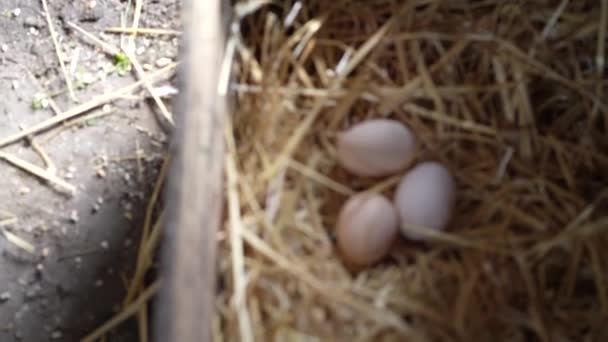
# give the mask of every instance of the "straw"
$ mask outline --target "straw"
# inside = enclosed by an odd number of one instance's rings
[[[157,281],[144,290],[140,296],[135,301],[94,331],[81,340],[81,342],[92,342],[103,336],[108,332],[121,323],[139,311],[142,306],[146,305],[147,301],[158,292],[160,285],[160,281]]]
[[[148,80],[157,78],[174,69],[178,64],[173,63],[151,74],[146,78],[109,93],[95,97],[91,100],[70,109],[60,114],[45,120],[33,126],[27,128],[19,132],[0,140],[0,147],[2,147],[13,143],[27,136],[34,135],[55,125],[85,113],[90,110],[112,101],[119,97],[132,91],[144,84],[144,80]]]
[[[123,33],[151,35],[173,35],[178,36],[182,34],[182,32],[175,30],[166,29],[152,28],[135,28],[113,27],[109,27],[104,30],[105,32],[110,33]]]
[[[62,56],[61,49],[58,42],[57,38],[57,34],[54,28],[48,7],[47,0],[42,0],[43,8],[49,31],[53,42],[56,54],[61,67],[62,72],[67,85],[68,90],[71,98],[74,102],[79,102],[74,92],[71,78],[67,70],[64,62]]]
[[[52,173],[51,171],[43,169],[24,160],[4,152],[0,152],[0,158],[20,169],[31,174],[32,175],[46,181],[50,184],[55,185],[60,189],[65,192],[69,195],[74,195],[76,192],[76,187],[73,185],[66,182]]]
[[[603,336],[595,321],[608,315],[607,262],[608,158],[605,153],[608,106],[603,99],[608,0],[536,2],[407,0],[353,1],[259,1],[237,1],[217,91],[235,100],[226,131],[225,190],[226,213],[218,238],[218,285],[212,335],[216,341],[326,340],[331,341],[484,341],[493,339],[515,341],[572,341],[601,340]],[[386,117],[400,121],[413,131],[420,144],[414,161],[439,160],[452,172],[458,189],[451,220],[443,232],[404,222],[403,227],[420,235],[422,242],[399,237],[388,256],[376,264],[358,270],[347,268],[335,246],[335,227],[342,204],[356,192],[376,192],[391,198],[405,171],[382,178],[361,178],[344,171],[336,157],[335,136],[358,121]],[[147,209],[135,274],[132,278],[123,311],[96,335],[101,336],[119,322],[137,313],[140,339],[148,338],[148,306],[137,299],[148,293],[144,279],[161,236],[163,212],[158,198],[165,174],[162,170]],[[132,27],[111,30],[119,33],[147,34],[137,26],[142,3],[137,1]]]
[[[228,208],[219,243],[219,282],[213,335],[219,340],[358,340],[483,341],[493,339],[516,341],[578,341],[604,338],[592,321],[608,313],[607,262],[608,159],[605,155],[608,108],[603,97],[607,83],[604,79],[607,0],[535,2],[397,1],[316,1],[238,2],[237,29],[228,37],[233,51],[225,61],[221,90],[235,96],[229,129],[226,199]],[[444,232],[409,224],[404,225],[424,238],[422,242],[400,237],[384,261],[357,271],[347,268],[336,249],[334,228],[342,205],[352,194],[364,191],[377,192],[391,198],[404,172],[377,179],[360,178],[345,171],[336,159],[335,136],[355,123],[382,116],[397,120],[408,126],[420,141],[415,163],[437,159],[452,171],[458,189],[452,219]]]

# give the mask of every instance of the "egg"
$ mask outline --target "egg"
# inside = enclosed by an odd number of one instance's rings
[[[455,193],[455,186],[453,178],[447,168],[440,163],[431,161],[420,163],[404,175],[396,190],[394,200],[395,206],[398,212],[400,223],[400,230],[405,237],[414,240],[424,240],[423,234],[413,231],[412,226],[422,229],[443,230],[449,222],[453,208]]]
[[[347,265],[360,267],[372,265],[386,256],[398,235],[398,215],[392,203],[385,197],[379,194],[362,193],[352,196],[343,206],[339,214],[336,233],[338,250]]]
[[[356,175],[366,177],[378,177],[396,173],[409,165],[414,158],[416,147],[416,138],[409,128],[399,121],[388,119],[372,119],[360,123],[339,134],[337,138],[336,150],[338,162],[347,170]]]

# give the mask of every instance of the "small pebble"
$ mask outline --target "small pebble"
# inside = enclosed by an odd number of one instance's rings
[[[88,85],[93,83],[97,80],[95,75],[93,73],[87,72],[83,72],[85,73],[80,74],[80,80],[83,84]]]
[[[94,285],[96,286],[94,287],[102,287],[104,283],[103,280],[99,279],[97,280],[96,280]]]
[[[75,210],[73,210],[70,215],[70,219],[69,217],[70,222],[74,224],[78,222],[79,220],[79,216],[77,211]]]
[[[162,58],[157,59],[155,63],[157,67],[161,68],[166,66],[170,64],[173,61],[169,58],[165,57],[160,57]]]
[[[7,44],[2,44],[0,47],[0,48],[2,51],[3,52],[7,52],[9,48]]]
[[[74,258],[74,262],[77,264],[81,264],[82,262],[82,258],[78,256]]]
[[[8,301],[11,297],[11,293],[7,291],[0,293],[0,302],[4,302]]]
[[[23,286],[27,286],[30,282],[27,277],[27,275],[23,275],[25,276],[19,277],[17,281],[19,285]]]
[[[105,178],[107,174],[106,175],[106,171],[102,168],[98,168],[100,169],[97,169],[96,174],[98,178]]]
[[[103,249],[108,249],[109,247],[109,243],[105,240],[101,242],[100,245]]]
[[[48,247],[44,247],[43,249],[42,247],[41,253],[43,257],[48,257],[50,254],[50,248]]]
[[[94,204],[92,207],[91,211],[93,214],[97,213],[100,209],[100,205],[98,204]]]
[[[157,96],[162,97],[169,97],[178,94],[178,89],[169,85],[165,85],[158,87],[154,88],[154,91]]]
[[[141,46],[136,49],[136,53],[137,55],[141,55],[145,52],[146,48],[143,46]]]
[[[42,26],[42,22],[37,17],[33,16],[27,16],[26,18],[25,16],[24,22],[23,22],[25,26],[30,27],[40,28]]]
[[[21,12],[21,9],[19,8],[15,8],[12,13],[14,17],[16,17],[20,16]]]
[[[58,331],[54,331],[51,335],[51,339],[59,339],[63,337],[62,332],[57,330]]]

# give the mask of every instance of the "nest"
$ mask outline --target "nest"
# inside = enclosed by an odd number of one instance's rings
[[[227,215],[220,234],[219,279],[214,336],[216,341],[380,340],[393,341],[608,341],[608,265],[607,214],[608,155],[605,55],[608,0],[550,1],[454,1],[422,0],[310,1],[251,1],[235,4],[238,26],[227,42],[233,77],[227,87],[234,96],[234,109],[227,132]],[[437,160],[446,165],[455,176],[458,192],[454,214],[447,231],[428,235],[424,244],[401,239],[383,262],[356,272],[345,267],[336,250],[333,231],[339,209],[349,195],[362,191],[375,191],[391,196],[401,175],[378,179],[364,179],[350,175],[335,163],[335,134],[364,119],[391,117],[411,127],[421,144],[416,161]]]

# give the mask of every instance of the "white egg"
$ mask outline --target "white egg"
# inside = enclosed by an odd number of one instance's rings
[[[449,222],[453,208],[455,193],[455,186],[453,178],[447,168],[437,162],[425,162],[419,164],[409,171],[402,179],[395,193],[394,201],[399,215],[401,232],[406,237],[413,240],[423,240],[422,234],[415,232],[416,227],[423,229],[443,230]]]
[[[384,176],[398,172],[408,166],[414,158],[416,147],[416,140],[414,135],[405,125],[398,121],[387,119],[375,119],[362,122],[339,134],[337,140],[337,158],[341,165],[350,172],[358,176],[371,177]]]
[[[397,213],[392,203],[382,195],[367,193],[362,193],[353,196],[344,204],[338,218],[336,235],[338,248],[342,257],[348,266],[368,266],[380,260],[388,254],[392,245],[398,236],[398,218]]]

